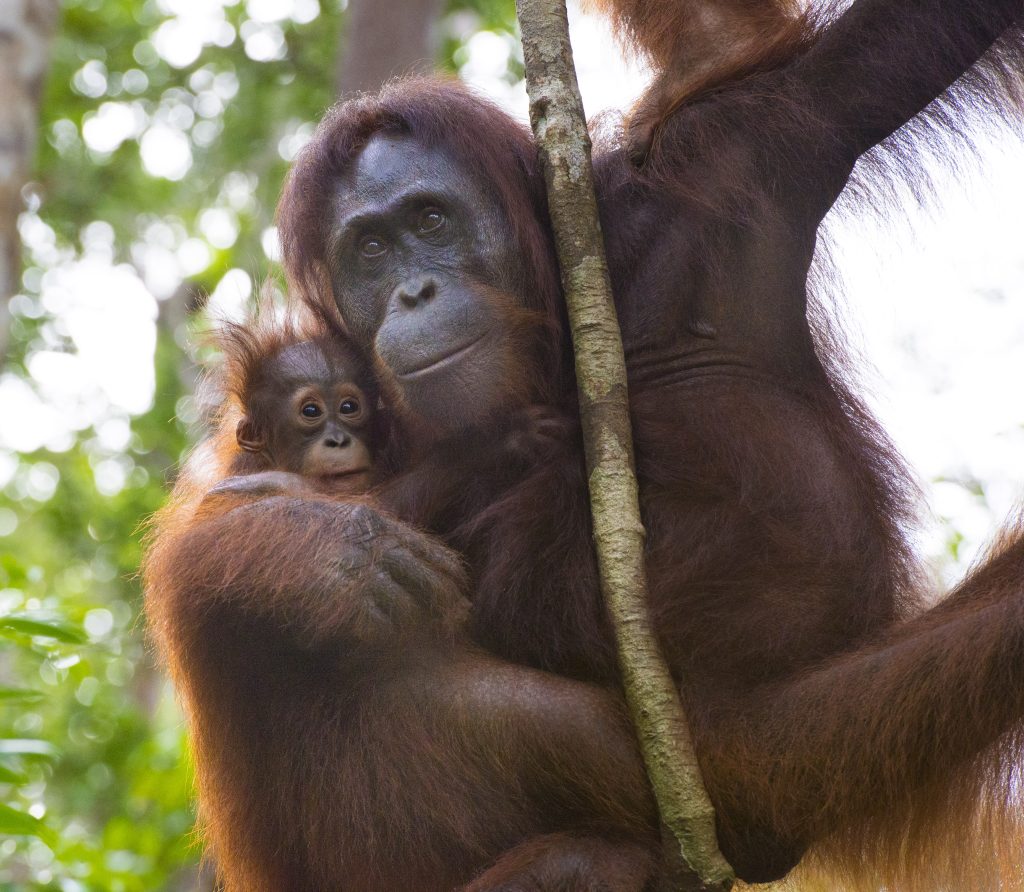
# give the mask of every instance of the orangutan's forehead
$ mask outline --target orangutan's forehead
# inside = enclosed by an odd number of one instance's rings
[[[318,344],[311,342],[305,342],[286,347],[276,356],[270,371],[274,381],[285,387],[307,382],[324,384],[345,380],[355,380],[358,370],[355,363],[332,351],[326,351]]]
[[[432,198],[442,204],[468,202],[472,204],[482,199],[483,191],[461,164],[457,164],[445,148],[425,146],[410,137],[381,134],[371,139],[337,186],[335,228],[341,230],[370,218],[387,215],[406,205],[429,203]]]
[[[372,187],[376,185],[400,185],[421,180],[435,180],[440,175],[447,179],[469,179],[444,147],[428,146],[409,136],[386,134],[378,134],[370,140],[362,150],[349,171],[347,185],[357,187]]]

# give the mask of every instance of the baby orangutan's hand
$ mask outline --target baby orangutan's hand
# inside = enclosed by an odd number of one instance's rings
[[[229,477],[220,482],[209,491],[208,495],[213,496],[223,495],[246,496],[254,498],[282,495],[302,496],[315,494],[318,490],[304,477],[295,473],[280,471],[266,471]]]

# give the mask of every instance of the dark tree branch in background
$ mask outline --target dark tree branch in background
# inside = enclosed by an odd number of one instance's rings
[[[733,871],[718,849],[714,811],[702,779],[683,706],[655,636],[648,609],[644,551],[645,535],[640,516],[623,349],[610,286],[592,179],[590,142],[574,68],[564,0],[516,0],[522,33],[531,121],[539,144],[573,338],[594,526],[602,589],[616,632],[624,688],[663,822],[678,842],[685,861],[707,889],[728,889],[733,883]]]
[[[344,18],[344,27],[337,77],[338,95],[342,96],[359,91],[375,91],[389,78],[431,70],[437,48],[434,26],[443,7],[443,0],[351,0]]]
[[[36,143],[38,114],[44,80],[49,66],[50,43],[58,16],[58,0],[3,0],[0,4],[0,365],[5,360],[9,344],[10,320],[9,302],[19,287],[21,268],[17,219],[24,208],[23,189],[30,177]]]

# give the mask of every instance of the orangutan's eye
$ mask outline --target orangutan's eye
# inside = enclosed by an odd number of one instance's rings
[[[434,234],[438,232],[445,226],[447,219],[443,213],[436,208],[431,207],[424,210],[420,216],[417,227],[420,234]]]
[[[388,249],[386,243],[378,237],[374,236],[367,236],[359,243],[359,251],[364,258],[371,259],[376,259],[384,255]]]
[[[319,405],[311,402],[306,402],[301,409],[301,413],[305,419],[315,419],[320,417],[323,413]]]

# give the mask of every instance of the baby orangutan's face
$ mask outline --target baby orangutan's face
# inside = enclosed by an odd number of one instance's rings
[[[276,469],[302,475],[322,489],[356,490],[368,488],[373,459],[370,442],[372,407],[363,391],[355,382],[358,370],[350,359],[341,355],[329,356],[315,343],[303,343],[285,349],[268,363],[264,379],[267,383],[252,401],[259,406],[256,415],[265,427],[267,435],[247,444],[240,425],[239,443],[244,448],[265,453]]]

